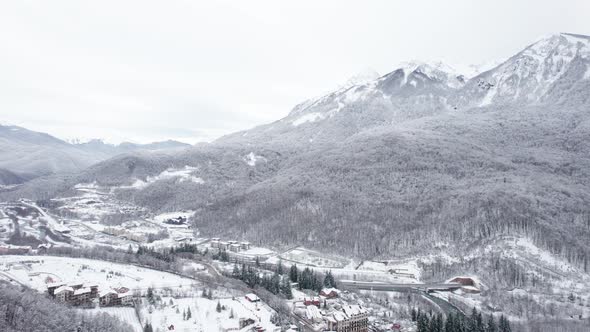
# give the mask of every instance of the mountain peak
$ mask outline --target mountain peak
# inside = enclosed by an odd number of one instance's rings
[[[380,74],[372,68],[366,68],[352,76],[343,84],[339,86],[339,89],[352,87],[353,86],[366,84],[379,78]]]

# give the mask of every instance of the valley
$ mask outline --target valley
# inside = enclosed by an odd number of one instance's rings
[[[564,332],[587,331],[590,324],[590,110],[590,36],[559,32],[538,40],[493,67],[467,76],[440,62],[408,61],[384,75],[346,84],[333,91],[298,104],[286,116],[274,122],[224,136],[212,142],[190,146],[172,141],[142,145],[110,145],[99,142],[72,144],[16,126],[0,126],[1,139],[19,149],[0,163],[0,290],[15,298],[13,287],[50,301],[87,317],[118,317],[135,331],[296,331],[537,332],[557,327]]]

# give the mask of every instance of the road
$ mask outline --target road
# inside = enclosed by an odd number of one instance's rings
[[[434,303],[436,305],[445,313],[449,313],[465,315],[459,308],[445,300],[431,295],[428,291],[432,290],[445,291],[451,291],[460,288],[461,285],[454,283],[437,283],[415,284],[403,284],[375,282],[351,281],[343,280],[339,282],[341,288],[348,289],[380,291],[387,291],[410,292],[418,294]]]
[[[363,290],[386,291],[403,291],[411,289],[422,290],[422,291],[435,290],[448,291],[458,289],[462,286],[456,283],[425,283],[427,284],[419,283],[414,284],[402,283],[369,282],[361,281],[356,281],[342,280],[338,283],[344,288]]]

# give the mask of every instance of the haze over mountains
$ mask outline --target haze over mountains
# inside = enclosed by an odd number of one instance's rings
[[[470,78],[451,71],[443,64],[411,63],[366,83],[347,85],[327,95],[302,102],[284,118],[269,124],[223,137],[212,143],[172,152],[122,154],[94,165],[72,176],[56,176],[40,178],[0,194],[5,199],[28,197],[44,199],[66,193],[78,183],[92,183],[113,190],[117,197],[157,211],[188,209],[196,210],[196,226],[203,233],[229,235],[271,245],[298,244],[361,257],[379,257],[440,250],[455,251],[509,234],[524,234],[535,243],[587,270],[590,248],[590,37],[563,33],[541,39],[492,69]],[[174,170],[185,170],[200,181],[186,181]]]
[[[183,143],[172,141],[161,142],[143,145],[130,143],[123,143],[119,145],[107,144],[99,140],[95,140],[79,144],[71,144],[47,134],[32,131],[21,127],[0,125],[0,185],[12,185],[21,183],[36,177],[62,172],[74,172],[82,170],[93,164],[122,153],[140,150],[151,151],[155,150],[181,148],[191,146]]]

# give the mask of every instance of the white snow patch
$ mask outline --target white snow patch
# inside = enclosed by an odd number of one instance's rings
[[[130,186],[123,186],[119,188],[127,188],[142,189],[146,187],[151,184],[160,180],[165,180],[176,179],[177,183],[187,182],[191,182],[199,184],[203,184],[205,182],[202,178],[194,176],[192,173],[199,169],[197,167],[186,166],[180,169],[170,168],[153,177],[147,177],[145,181],[138,179]]]
[[[169,219],[180,217],[186,218],[187,219],[195,215],[195,211],[178,211],[176,212],[168,212],[157,215],[153,217],[153,220],[159,223],[163,222]]]
[[[309,113],[302,116],[292,122],[293,126],[298,126],[305,123],[309,122],[311,123],[316,121],[321,120],[325,117],[324,115],[320,113],[315,112],[313,113]]]
[[[257,165],[255,164],[260,161],[267,162],[267,160],[265,157],[254,154],[254,152],[251,152],[243,158],[244,160],[248,165],[253,167]]]

